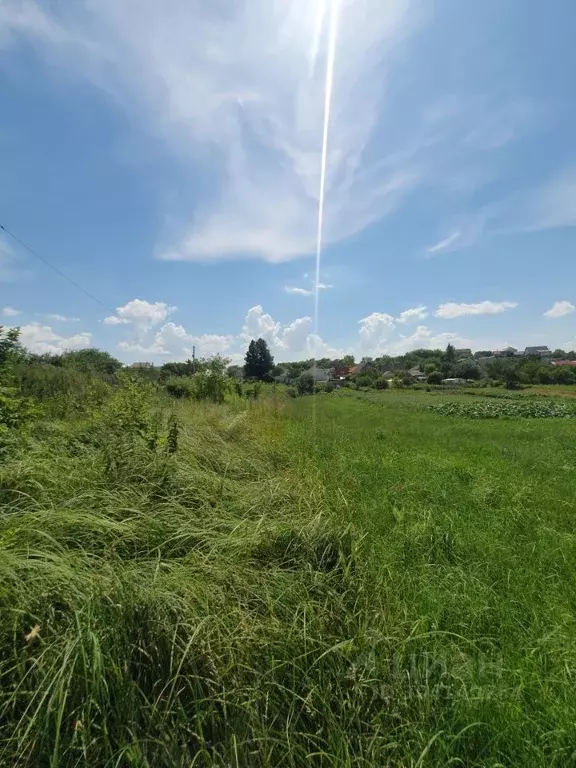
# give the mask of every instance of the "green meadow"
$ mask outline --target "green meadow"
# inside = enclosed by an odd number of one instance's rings
[[[498,398],[410,391],[344,392],[288,399],[279,388],[266,387],[256,400],[229,394],[223,404],[173,399],[149,386],[128,382],[78,416],[46,414],[34,421],[20,442],[7,442],[0,467],[0,765],[125,767],[232,766],[564,767],[576,764],[576,533],[576,420],[542,411],[473,418],[464,407],[440,412],[431,404],[493,402]]]

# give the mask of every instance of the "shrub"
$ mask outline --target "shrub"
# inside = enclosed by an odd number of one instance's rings
[[[179,399],[188,398],[194,396],[194,385],[191,377],[183,377],[173,376],[166,380],[165,385],[165,389],[170,396]]]
[[[314,379],[311,373],[302,373],[297,380],[296,384],[299,395],[312,394],[314,391]]]
[[[442,383],[443,375],[440,371],[432,371],[428,376],[427,383],[433,385],[439,385]]]
[[[332,382],[328,381],[330,382],[326,382],[324,389],[325,393],[331,393],[334,391],[335,387],[335,386]]]
[[[376,380],[374,384],[375,388],[379,390],[383,390],[388,389],[389,385],[388,386],[388,381],[385,377],[381,377]]]

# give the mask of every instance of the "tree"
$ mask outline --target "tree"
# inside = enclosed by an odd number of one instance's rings
[[[451,363],[455,362],[456,356],[456,351],[453,345],[449,343],[444,354],[444,361]]]
[[[443,376],[440,371],[432,371],[428,376],[427,380],[428,384],[436,385],[440,385],[442,382]]]
[[[0,325],[0,365],[2,365],[10,358],[19,352],[21,352],[21,348],[19,342],[20,328],[6,328]]]
[[[465,359],[458,362],[455,367],[455,375],[460,378],[478,380],[482,377],[482,370],[479,365],[470,359]]]
[[[249,345],[245,358],[244,372],[247,378],[254,378],[260,380],[264,380],[270,373],[274,366],[274,359],[268,347],[267,343],[264,339],[260,338],[256,341],[252,340]]]
[[[309,373],[303,372],[299,377],[296,383],[297,389],[300,395],[308,394],[312,394],[314,391],[314,377]]]
[[[122,367],[122,363],[107,352],[96,348],[88,348],[66,352],[61,355],[61,365],[90,373],[109,374],[113,374]]]
[[[355,359],[353,355],[350,354],[346,355],[342,358],[342,365],[346,367],[353,367],[355,363]]]

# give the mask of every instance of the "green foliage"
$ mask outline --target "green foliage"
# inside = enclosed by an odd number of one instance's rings
[[[110,395],[112,386],[100,377],[73,367],[61,367],[43,363],[24,362],[14,366],[14,379],[20,393],[45,405],[50,415],[60,418],[79,413],[101,405]]]
[[[381,390],[385,390],[389,388],[389,384],[387,378],[381,376],[375,380],[373,385],[376,389]]]
[[[173,415],[169,422],[169,428],[167,438],[166,447],[167,453],[172,454],[176,453],[178,449],[178,442],[180,431],[180,426],[176,416]]]
[[[254,378],[260,380],[264,380],[270,373],[274,366],[274,359],[268,347],[267,343],[264,339],[260,338],[257,340],[252,340],[249,345],[245,358],[244,372],[247,378]]]
[[[441,371],[432,371],[428,376],[427,380],[428,384],[435,385],[440,385],[444,377]]]
[[[73,368],[88,373],[92,373],[112,375],[121,369],[122,363],[105,351],[94,348],[88,348],[86,349],[74,350],[66,352],[59,356],[59,364],[63,366]]]
[[[169,362],[162,365],[160,371],[160,378],[162,382],[170,378],[175,377],[192,376],[201,366],[199,361],[188,360],[184,362]]]
[[[167,393],[172,397],[177,399],[193,397],[195,396],[195,387],[192,377],[174,376],[165,380],[164,385]]]
[[[454,363],[456,359],[456,353],[455,349],[453,345],[449,343],[446,348],[445,352],[443,356],[444,361],[448,363]]]
[[[315,384],[313,375],[309,373],[302,373],[298,378],[296,383],[296,387],[299,395],[305,395],[314,393],[314,386]]]
[[[576,418],[576,408],[562,403],[531,400],[524,398],[514,398],[506,400],[501,399],[491,402],[467,402],[453,401],[430,406],[430,408],[441,415],[456,416],[473,419],[521,418],[528,419],[561,418]]]
[[[21,352],[21,348],[19,342],[19,338],[20,332],[19,328],[6,328],[0,325],[0,369],[4,366],[12,359],[19,356]]]

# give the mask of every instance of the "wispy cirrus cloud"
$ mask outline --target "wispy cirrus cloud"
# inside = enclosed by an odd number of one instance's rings
[[[308,289],[300,287],[285,286],[284,291],[290,294],[305,296],[313,296],[315,292],[311,289]]]
[[[75,323],[80,321],[80,318],[72,316],[66,316],[61,314],[55,313],[45,314],[45,318],[53,322],[58,322],[62,323],[71,322]]]
[[[435,312],[435,316],[444,319],[452,319],[467,316],[490,315],[496,315],[515,308],[518,306],[518,302],[511,302],[507,301],[497,302],[487,300],[479,303],[462,303],[450,302],[440,305]]]
[[[164,259],[195,260],[251,255],[278,262],[314,251],[319,183],[329,7],[333,4],[337,11],[338,47],[327,175],[326,240],[331,242],[353,234],[395,207],[416,180],[414,171],[403,167],[380,168],[377,174],[363,167],[362,156],[370,146],[377,125],[386,76],[397,49],[420,20],[420,0],[365,0],[361,3],[336,0],[270,2],[266,0],[239,0],[234,5],[196,0],[168,0],[164,3],[108,0],[43,5],[36,0],[5,0],[0,9],[0,20],[6,40],[25,35],[41,45],[51,61],[62,63],[91,79],[130,110],[152,115],[157,132],[192,165],[209,152],[217,181],[215,194],[196,208],[192,222],[182,224],[180,237],[158,254]]]
[[[314,296],[315,293],[314,286],[310,288],[299,287],[289,286],[284,286],[284,291],[290,294],[311,297],[309,296]],[[329,284],[321,282],[318,282],[316,286],[318,291],[331,289],[333,286]]]

